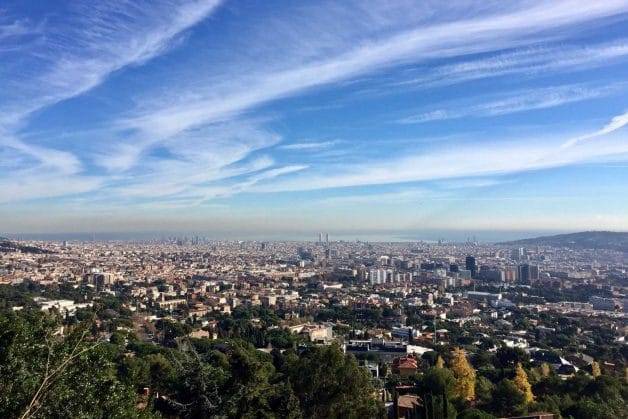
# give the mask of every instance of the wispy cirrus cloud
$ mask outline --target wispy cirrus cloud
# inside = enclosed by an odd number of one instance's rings
[[[561,148],[569,148],[577,145],[580,143],[609,134],[621,129],[627,125],[628,125],[628,112],[612,117],[611,121],[599,130],[592,133],[587,134],[574,138],[568,140],[564,142],[561,146]]]
[[[343,148],[333,140],[284,143],[281,135],[259,123],[251,123],[253,113],[265,105],[336,84],[348,87],[356,78],[365,81],[396,66],[425,65],[436,60],[463,59],[472,53],[499,56],[435,70],[432,81],[514,72],[541,71],[542,67],[566,68],[568,61],[589,65],[623,58],[625,45],[618,42],[598,47],[595,54],[570,49],[551,63],[550,56],[561,48],[528,46],[563,40],[583,24],[595,25],[628,12],[628,3],[618,0],[585,3],[565,0],[515,3],[497,2],[444,4],[440,2],[381,2],[325,3],[325,6],[291,5],[265,11],[269,14],[243,21],[248,9],[234,5],[225,13],[233,20],[213,31],[205,26],[202,39],[197,39],[186,55],[158,62],[156,71],[138,74],[133,69],[170,50],[195,25],[207,18],[221,3],[215,0],[165,1],[108,3],[73,8],[67,18],[72,25],[55,25],[33,59],[37,64],[6,84],[12,94],[0,106],[0,118],[14,138],[4,145],[34,164],[21,173],[32,176],[32,170],[54,169],[57,176],[66,164],[76,187],[68,187],[69,192],[93,189],[108,200],[127,203],[159,201],[188,206],[246,191],[284,191],[497,174],[570,164],[623,151],[620,145],[602,139],[598,149],[579,144],[561,158],[546,156],[556,152],[552,144],[486,144],[453,150],[432,148],[421,150],[383,141],[385,151],[373,150],[353,158],[346,155],[368,147],[357,140]],[[112,116],[105,105],[98,112],[105,130],[55,146],[39,136],[34,141],[16,136],[17,129],[27,127],[29,114],[91,91],[113,75],[130,75],[120,90],[105,92],[102,100],[120,105]],[[512,98],[495,94],[489,102],[469,107],[477,114],[494,115],[555,106],[610,94],[601,88],[571,85]],[[457,117],[464,109],[425,110],[423,117],[435,120]],[[339,138],[316,133],[298,132],[300,138]],[[145,74],[153,81],[128,94],[122,89],[135,89]],[[44,177],[33,177],[32,198],[35,194]],[[519,152],[522,157],[508,167],[506,157]],[[507,57],[501,51],[519,47],[525,48]],[[453,160],[443,165],[443,152]],[[404,157],[390,153],[403,148]],[[338,152],[341,159],[324,158]],[[302,121],[291,126],[296,132],[301,126]]]
[[[338,143],[338,141],[334,140],[332,141],[313,141],[301,142],[286,144],[279,146],[280,149],[289,150],[317,150],[329,148]]]
[[[152,155],[145,158],[141,167],[136,168],[112,182],[103,192],[107,196],[129,199],[151,200],[156,199],[168,201],[180,206],[182,201],[191,206],[198,205],[210,199],[230,196],[234,194],[244,192],[260,182],[267,181],[306,169],[308,165],[298,164],[279,164],[262,151],[279,143],[282,139],[274,133],[260,128],[255,124],[240,120],[238,123],[216,124],[166,141],[161,145],[164,149],[162,155]]]
[[[415,188],[411,188],[403,190],[388,192],[354,194],[341,196],[336,196],[324,198],[317,201],[320,204],[327,206],[344,206],[367,205],[394,205],[404,203],[417,203],[426,196],[427,192],[426,190]]]
[[[611,64],[619,63],[628,58],[628,40],[620,39],[610,42],[582,46],[574,45],[542,46],[526,47],[485,57],[445,64],[431,68],[419,68],[421,74],[390,84],[397,86],[423,88],[448,85],[493,77],[512,76],[528,77],[565,72],[576,72]]]
[[[315,37],[304,38],[297,45],[305,44],[317,51],[322,49],[332,51],[331,56],[311,58],[304,62],[299,61],[302,56],[300,50],[287,52],[281,59],[293,65],[287,69],[273,65],[269,72],[248,72],[234,79],[239,72],[232,68],[220,68],[226,74],[213,74],[212,80],[226,80],[220,84],[212,83],[212,89],[199,89],[198,77],[192,87],[194,92],[193,99],[182,102],[163,101],[155,97],[146,97],[145,102],[151,104],[136,114],[122,121],[123,127],[137,132],[137,142],[144,149],[155,146],[161,139],[170,137],[192,128],[232,118],[257,106],[307,90],[399,64],[439,57],[450,57],[472,53],[493,51],[543,38],[543,31],[615,15],[628,10],[628,5],[624,1],[615,0],[606,2],[596,2],[576,7],[572,1],[542,2],[530,7],[505,7],[487,16],[421,25],[413,28],[409,22],[402,31],[390,32],[375,39],[366,37],[353,48],[334,53],[336,49],[324,39],[318,43]],[[339,45],[345,46],[341,35]],[[293,31],[300,33],[296,26]],[[320,42],[326,47],[321,49]]]
[[[31,25],[24,19],[10,20],[6,17],[3,18],[1,10],[0,13],[0,40],[7,42],[12,38],[16,38],[21,37],[27,35],[31,35],[40,31],[38,28]],[[0,51],[2,51],[1,47]]]
[[[103,83],[111,74],[126,67],[142,64],[154,57],[167,51],[176,37],[206,17],[220,4],[220,0],[196,0],[187,2],[165,1],[147,3],[135,2],[124,3],[72,4],[62,22],[44,22],[28,27],[25,20],[17,20],[9,24],[0,24],[0,39],[7,40],[6,55],[3,60],[9,70],[22,69],[18,78],[0,70],[0,87],[4,96],[0,106],[0,147],[10,151],[14,157],[25,156],[22,162],[24,166],[13,172],[0,174],[0,180],[8,200],[38,198],[79,193],[102,187],[107,182],[100,177],[83,175],[84,163],[74,152],[58,150],[53,147],[29,143],[20,137],[18,130],[23,127],[32,113],[60,102],[80,95]],[[24,44],[20,37],[31,35],[41,38],[38,42]],[[12,50],[27,47],[28,54],[11,55]],[[19,192],[7,193],[15,189],[18,184]],[[10,181],[19,176],[20,182]],[[66,189],[61,180],[65,176]]]
[[[610,134],[628,124],[625,115],[621,115],[601,130],[591,134],[574,137],[579,140],[593,135],[597,138],[595,142],[578,141],[568,147],[563,144],[570,144],[571,140],[557,139],[539,139],[486,141],[480,144],[449,144],[426,151],[406,152],[404,156],[384,161],[379,160],[365,161],[357,165],[343,165],[335,167],[327,167],[324,171],[312,172],[261,187],[259,191],[297,191],[413,182],[493,176],[553,168],[590,162],[625,160],[628,156],[628,143],[621,138],[606,135],[600,133]]]
[[[481,117],[496,116],[541,109],[551,108],[577,102],[599,98],[618,93],[627,88],[623,82],[610,85],[598,86],[578,85],[556,86],[544,88],[537,88],[515,91],[502,94],[497,98],[493,97],[481,97],[459,101],[447,108],[433,110],[402,118],[396,121],[403,124],[413,124],[469,117]]]
[[[64,21],[55,26],[50,23],[45,24],[39,33],[47,39],[33,47],[28,64],[28,82],[15,83],[11,80],[0,80],[9,93],[0,107],[0,123],[16,123],[36,110],[79,95],[101,84],[110,74],[127,66],[141,64],[166,51],[175,37],[207,17],[221,2],[220,0],[195,0],[183,2],[165,0],[154,3],[134,2],[116,4],[112,3],[86,4],[77,3],[68,12]],[[23,24],[17,22],[6,33],[23,31]],[[24,57],[20,56],[15,58],[23,61]]]

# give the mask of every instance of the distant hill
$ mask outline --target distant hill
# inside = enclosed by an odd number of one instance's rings
[[[592,231],[567,234],[563,234],[511,241],[502,243],[502,244],[519,245],[534,245],[560,247],[565,247],[577,249],[601,249],[628,252],[628,232]]]
[[[22,245],[11,240],[7,238],[0,237],[0,252],[13,252],[20,251],[24,253],[28,253],[43,254],[54,253],[49,250],[33,246]]]

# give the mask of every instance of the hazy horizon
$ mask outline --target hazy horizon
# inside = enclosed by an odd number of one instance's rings
[[[199,237],[210,240],[223,241],[260,241],[277,242],[284,241],[317,242],[319,233],[324,235],[328,233],[330,241],[351,241],[386,242],[437,242],[441,240],[448,242],[463,243],[469,241],[476,241],[482,243],[492,243],[559,234],[575,233],[580,231],[541,230],[533,231],[464,231],[446,230],[386,231],[333,231],[271,232],[265,233],[210,231],[169,231],[153,231],[119,232],[111,231],[87,232],[11,233],[0,232],[0,237],[24,240],[61,241],[131,241],[157,240],[172,238],[188,238]]]

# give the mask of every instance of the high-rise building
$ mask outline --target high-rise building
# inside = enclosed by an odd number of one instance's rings
[[[467,256],[465,260],[465,266],[467,271],[468,269],[471,273],[472,277],[475,277],[477,274],[477,266],[475,257],[471,256]]]
[[[511,250],[511,259],[515,260],[516,261],[520,261],[524,259],[524,255],[525,253],[524,248],[516,248]]]
[[[386,269],[380,269],[373,269],[369,271],[369,280],[372,285],[379,284],[383,284],[387,282],[387,279],[388,273]]]
[[[518,266],[517,277],[519,283],[528,285],[535,281],[539,280],[539,270],[538,266],[534,265],[527,264],[523,264]]]
[[[505,282],[513,283],[516,281],[517,275],[517,269],[509,267],[505,269],[504,274],[504,278]]]
[[[530,265],[530,280],[533,282],[538,281],[540,278],[539,267],[536,265]]]

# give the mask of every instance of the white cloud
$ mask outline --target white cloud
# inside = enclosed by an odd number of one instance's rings
[[[209,45],[207,50],[225,49],[228,53],[204,66],[173,66],[167,83],[132,98],[139,104],[124,120],[111,121],[110,137],[86,146],[87,154],[58,150],[17,140],[0,142],[37,161],[32,169],[54,168],[54,175],[68,171],[68,192],[96,190],[110,200],[152,199],[202,201],[215,197],[256,189],[290,190],[500,173],[582,160],[577,146],[562,160],[539,164],[545,154],[556,151],[544,146],[528,148],[519,144],[497,144],[494,162],[485,145],[481,150],[444,150],[451,161],[442,165],[442,154],[437,152],[394,160],[385,160],[336,167],[308,165],[295,161],[284,162],[263,154],[280,142],[280,137],[245,121],[232,122],[257,106],[315,88],[398,65],[481,52],[491,52],[545,39],[559,39],[577,24],[627,12],[626,1],[582,2],[562,0],[509,5],[461,6],[390,4],[330,4],[328,8],[317,7],[317,18],[291,21],[284,16],[266,20],[219,43]],[[34,111],[89,91],[115,72],[140,64],[166,51],[181,34],[204,19],[221,3],[216,0],[178,2],[165,0],[155,3],[96,4],[75,13],[79,21],[45,35],[54,41],[32,55],[36,61],[20,81],[31,81],[17,86],[13,83],[4,90],[11,92],[0,108],[0,122],[14,130]],[[62,193],[52,175],[50,191],[45,191],[46,178],[32,176],[28,196]],[[538,101],[494,103],[484,112],[503,112],[527,106],[551,106]],[[330,141],[297,143],[277,146],[289,150],[311,150],[332,146]],[[109,172],[105,178],[82,176],[83,163],[89,160]],[[597,152],[586,151],[586,158],[620,150],[616,144],[603,143]],[[452,16],[439,17],[439,7],[456,9]],[[521,155],[510,167],[506,162],[513,152]],[[609,55],[620,56],[623,52],[620,45]],[[73,43],[61,42],[71,37]]]
[[[425,25],[397,32],[377,40],[365,39],[352,49],[323,58],[300,63],[288,53],[281,60],[295,64],[289,68],[277,69],[275,65],[270,72],[253,72],[242,74],[235,68],[219,68],[224,74],[214,74],[209,80],[230,80],[219,84],[210,83],[211,88],[204,91],[199,88],[203,76],[197,76],[189,89],[196,94],[183,96],[195,98],[174,104],[169,98],[165,102],[158,97],[147,97],[144,102],[154,104],[122,122],[125,128],[138,130],[139,141],[146,147],[151,147],[162,139],[171,137],[191,128],[231,118],[256,106],[312,88],[335,82],[397,64],[437,57],[445,57],[480,52],[489,52],[524,42],[532,36],[537,41],[543,31],[564,27],[621,13],[628,10],[628,5],[625,1],[612,0],[603,2],[590,2],[584,5],[580,2],[564,1],[540,2],[531,7],[500,11],[489,16]],[[316,45],[316,40],[307,38],[307,45]],[[298,51],[289,51],[297,56],[302,56]],[[181,87],[177,87],[177,94],[181,94]],[[335,50],[326,44],[328,50]],[[262,62],[259,67],[265,68]]]
[[[541,75],[550,73],[579,71],[619,62],[628,57],[628,40],[622,39],[611,42],[590,46],[583,46],[527,47],[487,57],[441,65],[434,68],[421,68],[417,69],[421,74],[402,81],[398,81],[391,84],[406,87],[427,87],[448,85],[486,78],[517,75],[523,77],[530,75]]]
[[[425,190],[413,188],[413,189],[391,192],[386,192],[362,194],[357,194],[324,198],[317,202],[324,205],[334,206],[375,205],[397,204],[406,203],[418,203],[426,194]]]
[[[29,54],[11,55],[13,48],[8,48],[3,60],[8,69],[22,68],[14,81],[0,71],[0,87],[4,96],[0,106],[0,151],[22,163],[16,170],[0,174],[0,183],[3,193],[2,202],[52,197],[92,191],[103,187],[106,183],[103,178],[83,175],[84,165],[75,153],[27,142],[17,134],[18,129],[23,127],[29,115],[36,111],[59,102],[82,94],[99,85],[112,73],[128,66],[141,64],[166,51],[177,36],[202,20],[220,4],[220,0],[195,0],[187,2],[111,3],[101,3],[85,6],[75,3],[74,14],[66,16],[70,21],[55,26],[43,24],[28,28],[25,21],[16,21],[9,25],[0,24],[0,39],[11,39],[28,34],[34,34],[42,38],[40,42],[28,44]],[[111,156],[107,163],[112,168],[125,166],[124,159],[135,161],[134,153],[142,152],[137,146],[127,145],[124,153]]]
[[[18,38],[22,37],[26,35],[31,35],[38,32],[38,27],[33,27],[25,20],[14,20],[8,23],[6,17],[3,22],[2,15],[1,16],[2,11],[0,9],[0,40],[8,42],[13,38]]]
[[[281,139],[278,135],[260,128],[254,123],[241,122],[237,123],[215,124],[170,139],[163,142],[164,153],[143,157],[141,165],[123,174],[118,174],[107,192],[114,196],[129,198],[162,198],[179,196],[199,203],[211,198],[228,196],[246,189],[260,182],[304,169],[303,165],[278,166],[270,156],[258,154],[263,150],[278,144]],[[119,149],[112,150],[114,158],[124,158]],[[98,159],[105,162],[109,159],[103,155]],[[224,184],[216,184],[220,180]]]
[[[0,177],[0,189],[2,192],[0,195],[0,203],[7,203],[26,200],[48,198],[73,195],[97,190],[103,186],[103,178],[87,176],[70,176],[60,173],[47,171],[45,168],[36,168],[38,169],[25,171],[19,170],[12,172],[11,176],[6,176]]]
[[[79,159],[73,153],[28,144],[16,138],[7,136],[0,138],[0,145],[35,159],[41,166],[42,170],[54,169],[65,175],[70,175],[81,171],[82,165]]]
[[[404,124],[412,124],[469,117],[482,117],[503,115],[533,110],[552,108],[571,103],[600,98],[619,92],[625,88],[625,83],[618,83],[609,85],[593,87],[585,85],[570,85],[522,90],[501,94],[499,98],[475,98],[471,101],[466,99],[450,106],[450,108],[433,110],[400,119],[398,122]]]
[[[606,135],[618,130],[622,128],[628,124],[628,112],[623,113],[623,114],[613,117],[611,121],[598,131],[588,134],[571,139],[565,142],[561,146],[561,148],[567,148],[572,147],[576,145],[585,141]]]
[[[563,147],[568,142],[552,139],[530,139],[526,141],[511,141],[487,142],[457,145],[449,145],[399,158],[387,160],[364,161],[357,165],[343,165],[335,167],[325,167],[323,171],[312,172],[273,184],[259,189],[265,191],[292,191],[322,189],[366,185],[375,185],[457,178],[500,175],[565,166],[589,162],[621,160],[625,161],[628,157],[628,143],[622,139],[597,134],[598,140],[593,143],[589,142],[579,143],[569,147]],[[610,124],[614,127],[623,126],[623,117]],[[585,138],[589,136],[580,136],[576,138]]]
[[[304,142],[288,144],[282,145],[277,147],[286,150],[316,150],[321,149],[328,148],[338,143],[337,141],[320,141],[318,142]]]
[[[178,4],[168,1],[141,3],[113,4],[103,3],[84,5],[74,4],[78,9],[69,22],[63,22],[57,27],[41,30],[46,42],[40,43],[39,50],[31,52],[26,70],[30,80],[9,86],[11,90],[0,109],[0,123],[17,123],[36,110],[82,94],[100,84],[112,73],[127,66],[141,64],[167,50],[174,38],[203,19],[220,4],[220,0],[194,0]],[[24,57],[20,56],[16,60],[24,61]]]

